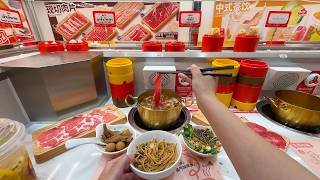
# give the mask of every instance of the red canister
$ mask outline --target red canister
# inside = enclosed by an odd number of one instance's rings
[[[234,92],[231,103],[232,106],[237,106],[238,109],[243,110],[251,110],[255,107],[251,104],[255,104],[259,97],[268,69],[268,64],[262,61],[255,60],[251,60],[245,59],[247,60],[241,60],[240,65],[239,72],[236,85],[235,84]]]
[[[88,43],[85,41],[80,40],[76,41],[77,40],[72,40],[66,43],[66,47],[67,51],[88,51],[89,47],[88,49]]]
[[[185,51],[185,44],[184,42],[176,41],[168,41],[170,42],[166,42],[165,45],[165,51],[168,52],[181,52]]]
[[[260,37],[258,36],[260,35],[238,35],[235,40],[235,42],[233,50],[235,52],[255,52],[259,42]]]
[[[213,35],[207,34],[203,36],[202,41],[202,46],[201,48],[202,52],[218,52],[222,51],[223,47],[224,40],[224,36],[220,35]]]
[[[38,44],[38,48],[41,54],[46,53],[60,51],[64,51],[64,47],[62,43],[60,42],[52,41],[49,41],[45,42],[41,42]]]
[[[147,42],[143,42],[142,47],[142,51],[149,52],[161,52],[162,50],[162,43],[158,41],[145,41]]]

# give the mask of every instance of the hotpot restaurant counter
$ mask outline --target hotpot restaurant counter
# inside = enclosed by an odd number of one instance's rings
[[[64,179],[68,180],[73,179],[83,180],[92,179],[96,179],[100,174],[105,164],[108,163],[108,159],[99,152],[96,149],[95,145],[90,144],[77,147],[61,154],[41,164],[37,164],[35,161],[32,150],[32,132],[40,128],[50,125],[49,123],[40,122],[36,122],[27,127],[27,131],[26,146],[38,179]],[[204,178],[225,179],[229,180],[234,179],[240,179],[226,153],[223,148],[219,154],[218,154],[216,159],[202,159],[191,154],[184,148],[184,154],[181,162],[173,175],[167,179],[191,179]],[[288,138],[292,143],[296,140],[305,141],[319,141],[320,138],[312,138],[309,136],[295,132],[274,123],[266,119],[256,112],[247,113],[235,112],[240,117],[244,117],[249,121],[254,122],[262,126]],[[290,145],[286,153],[294,159],[312,171],[320,176],[320,173],[316,171],[315,167],[309,162],[303,160],[295,153],[297,146]],[[121,111],[128,115],[130,108],[122,108]],[[110,99],[108,103],[111,104],[112,100]],[[254,151],[254,147],[252,147],[252,151]],[[192,121],[191,124],[195,124]]]

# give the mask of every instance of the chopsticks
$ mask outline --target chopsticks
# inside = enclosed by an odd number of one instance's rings
[[[229,70],[234,69],[234,66],[224,66],[222,67],[207,68],[201,69],[199,70],[203,73],[201,74],[205,76],[224,77],[232,77],[232,73],[209,73],[206,71],[210,71],[225,70]],[[187,75],[191,75],[191,71],[187,70],[178,70],[174,71],[162,71],[157,73],[164,74],[175,74],[182,73]]]

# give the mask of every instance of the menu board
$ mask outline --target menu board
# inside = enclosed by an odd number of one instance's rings
[[[320,1],[288,1],[246,0],[242,1],[216,1],[214,7],[214,12],[213,27],[221,27],[225,28],[226,36],[225,34],[226,41],[233,42],[240,29],[249,30],[250,26],[258,26],[260,30],[261,41],[320,41]]]
[[[47,31],[52,32],[55,40],[59,41],[61,40],[82,39],[88,41],[135,41],[158,40],[177,40],[178,36],[178,29],[179,25],[177,16],[180,7],[180,3],[171,1],[159,3],[133,2],[77,2],[71,1],[73,2],[44,2],[44,4],[51,28]]]
[[[34,41],[34,37],[31,29],[29,25],[28,20],[23,7],[22,4],[21,0],[0,0],[0,45],[3,44],[11,44],[15,43],[22,42]]]

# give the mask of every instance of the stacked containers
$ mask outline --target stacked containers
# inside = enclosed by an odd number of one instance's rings
[[[228,70],[219,70],[219,73],[231,73],[232,75],[232,77],[220,77],[219,79],[218,86],[216,94],[217,98],[224,104],[228,107],[230,106],[231,101],[235,84],[239,69],[240,65],[237,61],[230,59],[214,59],[212,62],[212,67],[219,67],[230,66],[234,66],[234,69]]]
[[[113,104],[118,107],[127,107],[125,100],[126,96],[130,94],[133,95],[134,93],[134,82],[133,69],[132,62],[130,59],[124,58],[117,58],[109,60],[106,64],[106,67],[108,72],[109,82],[110,87],[113,101]]]
[[[239,73],[236,85],[235,86],[234,92],[231,103],[232,106],[236,107],[241,110],[250,111],[254,109],[263,85],[268,69],[268,64],[264,62],[255,60],[241,60],[240,65]]]

